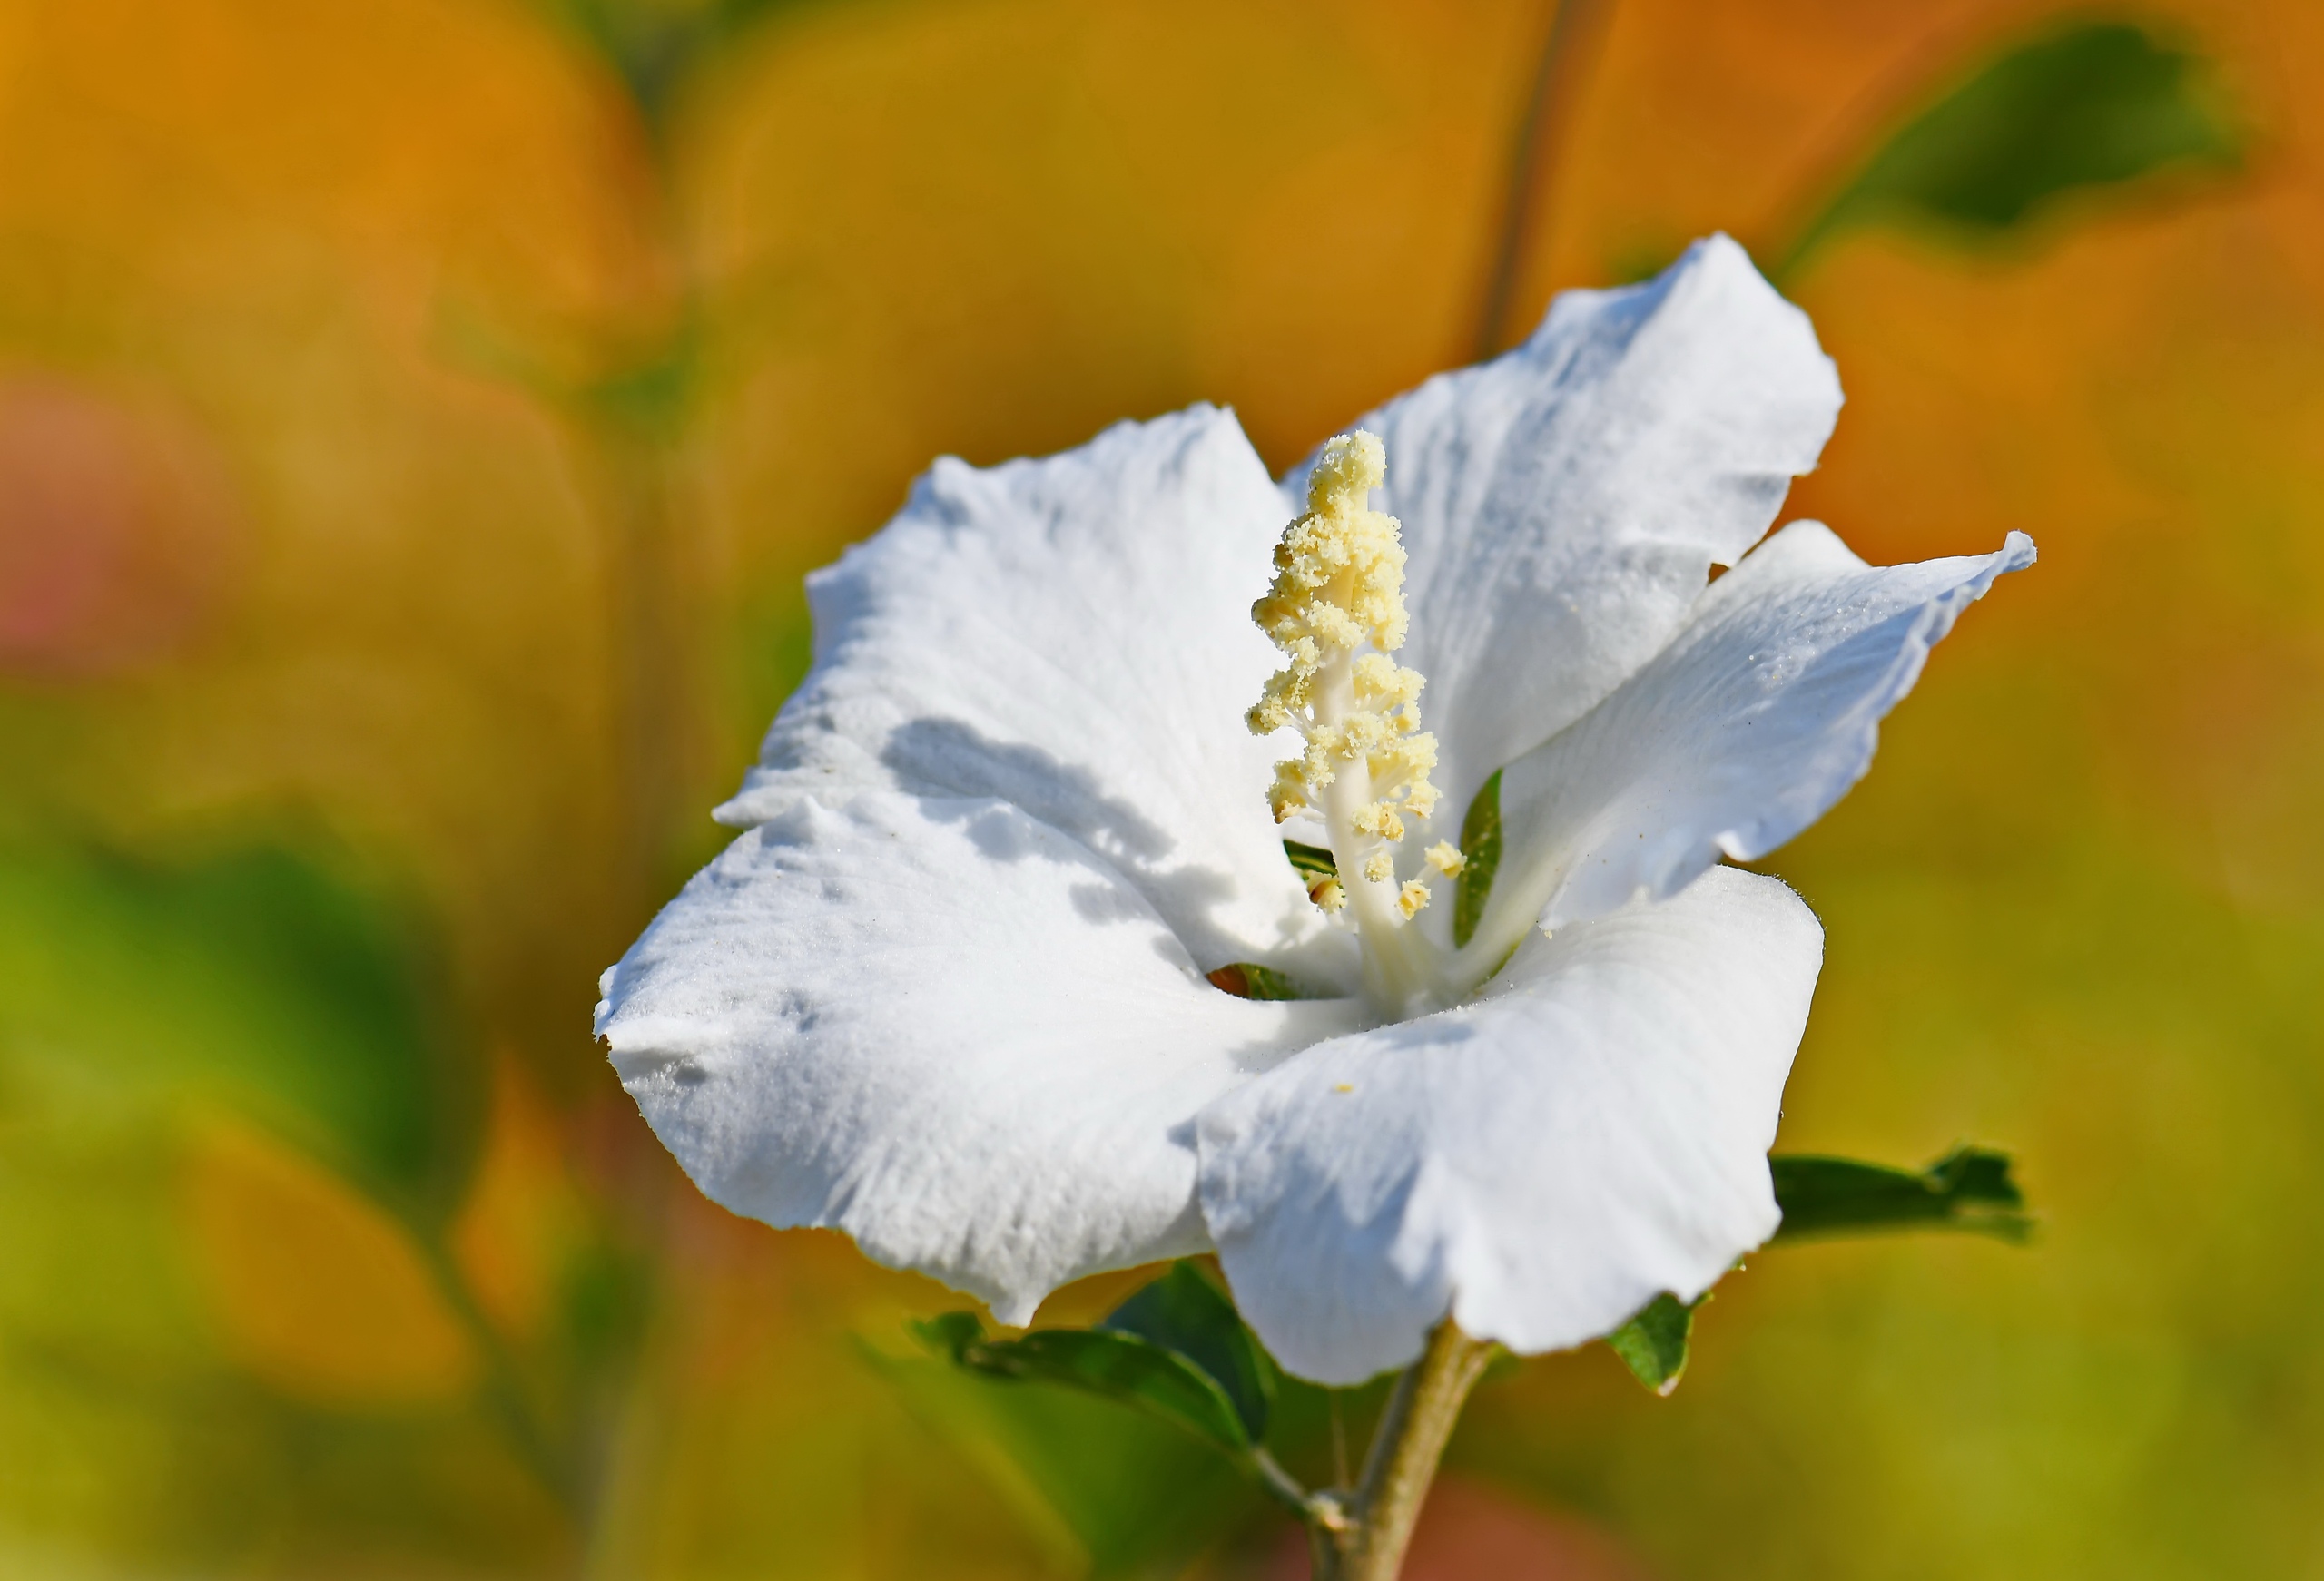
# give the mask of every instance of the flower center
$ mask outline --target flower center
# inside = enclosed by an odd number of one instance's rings
[[[1287,525],[1275,552],[1275,576],[1267,594],[1253,605],[1253,619],[1288,659],[1245,717],[1256,735],[1295,728],[1305,741],[1304,752],[1279,762],[1269,799],[1278,824],[1305,810],[1323,820],[1338,873],[1312,886],[1310,895],[1325,912],[1349,916],[1364,943],[1367,991],[1384,1012],[1402,1016],[1437,995],[1438,951],[1407,923],[1431,899],[1425,875],[1399,876],[1398,856],[1410,820],[1427,820],[1440,796],[1428,777],[1438,754],[1434,735],[1421,729],[1417,701],[1424,678],[1389,657],[1404,641],[1408,619],[1402,593],[1405,558],[1396,519],[1368,508],[1369,492],[1384,478],[1384,449],[1377,437],[1358,430],[1326,444],[1309,481],[1306,512]],[[1425,868],[1456,876],[1465,859],[1441,840],[1421,859]]]

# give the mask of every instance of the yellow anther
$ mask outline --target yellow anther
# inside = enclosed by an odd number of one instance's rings
[[[1408,919],[1428,904],[1431,893],[1426,884],[1418,879],[1403,882],[1399,891],[1396,904],[1403,916]]]
[[[1376,653],[1362,656],[1354,666],[1354,680],[1357,700],[1366,707],[1386,711],[1400,710],[1413,706],[1425,681],[1417,672],[1399,665],[1384,654]]]
[[[1337,879],[1327,878],[1320,880],[1309,889],[1309,897],[1312,902],[1327,913],[1336,913],[1344,908],[1346,901],[1344,890]]]
[[[1267,594],[1252,606],[1253,618],[1287,660],[1245,717],[1255,734],[1295,728],[1305,737],[1305,751],[1278,764],[1268,801],[1278,823],[1304,810],[1323,814],[1344,867],[1374,886],[1395,883],[1393,847],[1405,836],[1405,817],[1428,818],[1439,796],[1428,777],[1438,756],[1434,737],[1420,730],[1419,697],[1424,678],[1387,656],[1403,643],[1408,624],[1403,593],[1405,556],[1396,519],[1368,507],[1369,494],[1385,479],[1385,450],[1376,437],[1360,431],[1334,438],[1323,448],[1309,479],[1306,511],[1286,527],[1274,554],[1275,574]],[[1392,899],[1405,918],[1425,902],[1426,888],[1405,884]],[[1333,901],[1326,909],[1345,902],[1345,890],[1332,885]],[[1385,916],[1390,898],[1383,894],[1376,915]]]
[[[1446,841],[1440,840],[1424,853],[1424,859],[1431,867],[1449,877],[1456,877],[1464,869],[1466,859],[1464,854]]]

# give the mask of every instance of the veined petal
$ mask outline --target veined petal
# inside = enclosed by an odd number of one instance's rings
[[[1733,565],[1769,527],[1794,476],[1813,469],[1842,402],[1837,373],[1804,314],[1776,293],[1730,239],[1701,241],[1654,281],[1624,290],[1564,292],[1529,343],[1489,364],[1433,378],[1360,423],[1384,440],[1389,467],[1379,506],[1403,522],[1412,635],[1398,658],[1429,678],[1421,712],[1441,744],[1435,778],[1452,828],[1489,773],[1568,726],[1663,645],[1703,588],[1711,565]],[[1305,468],[1285,485],[1295,498],[1305,490]]]
[[[715,816],[746,827],[811,796],[833,804],[866,789],[1008,800],[1104,857],[1140,890],[1206,968],[1243,959],[1301,967],[1309,977],[1352,981],[1353,945],[1324,927],[1287,863],[1265,808],[1275,750],[1249,735],[1241,719],[1278,659],[1247,613],[1270,582],[1272,549],[1286,518],[1279,496],[1230,412],[1202,406],[1145,424],[1119,424],[1077,451],[980,470],[946,457],[918,482],[906,506],[881,533],[809,580],[817,640],[815,668],[776,719],[742,790]]]
[[[1212,988],[1156,910],[1105,861],[1020,810],[1002,801],[867,793],[841,810],[806,800],[740,837],[673,901],[603,982],[596,1027],[654,1131],[714,1202],[774,1225],[843,1229],[876,1261],[921,1271],[984,1299],[1003,1321],[1023,1322],[1049,1289],[1084,1273],[1202,1249],[1207,1241],[1192,1201],[1195,1164],[1188,1120],[1203,1104],[1306,1043],[1356,1024],[1347,1004],[1246,1002]]]
[[[1508,767],[1502,784],[1504,848],[1500,874],[1472,949],[1503,948],[1535,919],[1551,928],[1679,890],[1720,857],[1754,859],[1792,838],[1836,802],[1869,769],[1881,718],[1913,687],[1932,647],[2000,574],[2034,563],[2032,540],[2014,532],[1995,554],[1869,567],[1819,523],[1790,524],[1703,594],[1687,625],[1668,647],[1577,724]]]
[[[1287,1369],[1319,1381],[1348,1384],[1411,1360],[1448,1311],[1466,1331],[1529,1353],[1574,1345],[1610,1331],[1661,1291],[1691,1300],[1775,1229],[1779,1218],[1765,1159],[1821,961],[1821,929],[1806,906],[1777,880],[1722,867],[1672,898],[1529,941],[1477,1001],[1423,1018],[1324,1042],[1214,1102],[1199,1117],[1202,1206],[1240,1311]]]

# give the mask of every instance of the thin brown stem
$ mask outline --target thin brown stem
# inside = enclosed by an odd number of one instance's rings
[[[478,1301],[468,1281],[439,1232],[416,1225],[416,1238],[438,1289],[482,1366],[482,1394],[507,1430],[514,1451],[547,1493],[578,1522],[586,1521],[587,1499],[577,1467],[559,1444],[543,1419],[510,1347]]]
[[[1550,191],[1574,93],[1612,9],[1613,0],[1557,0],[1514,140],[1496,240],[1472,344],[1479,360],[1496,355],[1509,340],[1509,320],[1531,263],[1545,246]]]
[[[1421,1508],[1464,1401],[1492,1355],[1492,1343],[1466,1336],[1449,1317],[1435,1330],[1423,1356],[1399,1380],[1378,1425],[1361,1480],[1341,1524],[1334,1527],[1310,1522],[1317,1581],[1395,1581]]]

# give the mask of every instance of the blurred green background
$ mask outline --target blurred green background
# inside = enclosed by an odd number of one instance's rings
[[[1712,228],[1736,233],[1812,314],[1850,395],[1834,445],[1791,500],[1880,562],[1988,549],[2024,528],[2043,561],[1969,616],[1888,728],[1876,773],[1818,828],[1768,862],[1819,909],[1831,945],[1781,1144],[1911,1163],[1967,1138],[2011,1146],[2044,1222],[2033,1248],[1935,1238],[1770,1251],[1721,1287],[1674,1398],[1644,1394],[1602,1348],[1512,1369],[1472,1406],[1413,1576],[2324,1577],[2324,13],[2308,0],[2221,0],[2112,14],[1988,0],[1497,0],[1063,4],[1047,0],[0,0],[0,1574],[44,1577],[1296,1576],[1283,1528],[1189,1446],[1092,1400],[967,1381],[911,1353],[901,1323],[960,1302],[821,1233],[767,1232],[703,1203],[645,1133],[587,1035],[595,977],[721,835],[708,821],[808,654],[800,575],[879,525],[935,453],[985,462],[1073,445],[1114,418],[1225,400],[1278,466],[1398,388],[1523,333],[1554,290],[1638,278]],[[1130,1285],[1122,1276],[1059,1294],[1043,1319],[1087,1321]],[[1357,182],[1366,221],[1316,228],[1311,201]]]

